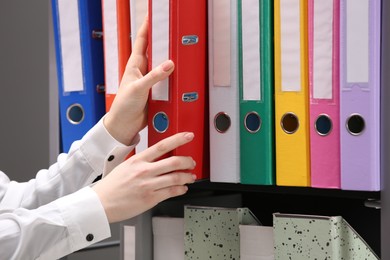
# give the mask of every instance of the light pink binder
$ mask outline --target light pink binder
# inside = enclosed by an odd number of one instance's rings
[[[340,107],[339,90],[339,44],[340,4],[339,0],[309,0],[308,4],[309,32],[309,74],[310,96],[310,139],[311,173],[311,186],[322,188],[340,188],[340,132],[339,111]]]

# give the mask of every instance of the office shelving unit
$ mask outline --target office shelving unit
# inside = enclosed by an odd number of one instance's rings
[[[206,192],[209,196],[233,193],[241,193],[243,206],[249,207],[264,225],[272,226],[272,212],[300,213],[305,214],[342,215],[382,259],[390,259],[390,248],[389,244],[390,238],[390,118],[390,16],[390,1],[382,1],[382,14],[381,87],[381,162],[382,190],[378,192],[346,191],[342,190],[290,187],[246,185],[223,183],[214,183],[203,181],[190,185],[189,194]],[[151,251],[153,250],[152,239],[151,220],[152,216],[167,212],[166,203],[162,203],[153,209],[138,217],[123,223],[122,225],[132,224],[142,229],[142,238],[137,237],[136,259],[152,259]],[[120,252],[123,258],[123,243]],[[174,216],[179,212],[172,212]]]

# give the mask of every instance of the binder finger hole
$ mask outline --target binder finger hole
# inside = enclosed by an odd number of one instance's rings
[[[315,122],[315,128],[317,133],[321,136],[326,136],[330,134],[332,130],[333,124],[332,126],[332,121],[328,115],[323,114],[319,116]]]
[[[255,112],[250,112],[246,114],[244,121],[245,127],[247,131],[251,133],[255,133],[258,132],[261,127],[261,123],[262,123],[260,116]]]
[[[356,136],[361,135],[365,128],[365,123],[364,119],[361,115],[357,114],[353,114],[347,119],[346,126],[348,132],[352,135]]]
[[[217,114],[214,119],[214,126],[217,131],[221,133],[224,133],[230,128],[231,124],[231,120],[229,116],[225,113],[223,112],[221,112]]]
[[[292,134],[296,132],[298,130],[299,126],[299,122],[298,118],[295,114],[291,113],[287,113],[285,114],[284,114],[281,120],[281,126],[284,132],[285,132],[288,134]]]
[[[169,124],[169,120],[167,115],[163,112],[160,112],[154,115],[152,122],[153,122],[153,126],[156,131],[160,133],[164,133],[168,128]]]
[[[69,106],[66,113],[67,119],[70,123],[75,125],[79,124],[83,121],[85,113],[83,107],[79,104],[74,104],[70,106]]]

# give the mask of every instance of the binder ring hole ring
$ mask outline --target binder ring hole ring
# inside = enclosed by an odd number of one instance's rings
[[[258,113],[254,111],[247,113],[244,120],[244,124],[247,131],[251,133],[255,133],[259,131],[261,127],[262,123],[262,121]]]
[[[284,114],[281,120],[281,126],[284,132],[288,134],[292,134],[296,132],[298,130],[299,126],[299,122],[298,118],[294,113],[290,112]]]
[[[84,119],[85,114],[82,105],[81,105],[77,103],[68,107],[66,114],[67,120],[72,124],[77,125],[81,123]]]
[[[357,114],[353,114],[347,119],[346,124],[347,131],[352,135],[355,136],[361,135],[363,132],[365,128],[365,121],[363,117],[361,115]]]
[[[225,112],[221,112],[217,114],[214,119],[214,126],[216,130],[220,133],[224,133],[227,132],[231,125],[231,120],[228,114],[224,113]]]
[[[321,136],[326,136],[330,134],[332,130],[333,126],[332,121],[328,115],[324,114],[320,114],[317,118],[314,126],[316,130],[317,133]]]
[[[152,121],[154,129],[158,132],[161,133],[165,133],[169,126],[169,120],[167,114],[163,112],[159,112],[155,114]]]

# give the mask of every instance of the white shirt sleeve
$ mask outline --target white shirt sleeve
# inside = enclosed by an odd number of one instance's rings
[[[29,259],[57,259],[70,253],[107,238],[111,235],[108,221],[103,208],[96,193],[88,186],[74,193],[58,199],[48,204],[33,210],[29,210],[22,208],[10,210],[5,209],[0,211],[0,231],[1,259],[18,259],[22,260]]]
[[[132,145],[126,146],[115,140],[106,130],[101,119],[81,140],[74,143],[68,154],[60,154],[56,163],[49,168],[38,172],[35,179],[25,183],[18,183],[10,180],[4,173],[0,172],[0,236],[1,254],[6,253],[5,259],[53,259],[63,256],[106,238],[110,236],[109,225],[103,208],[96,194],[88,185],[98,176],[102,174],[107,174],[115,167],[122,162],[139,141],[138,134],[134,139]]]

